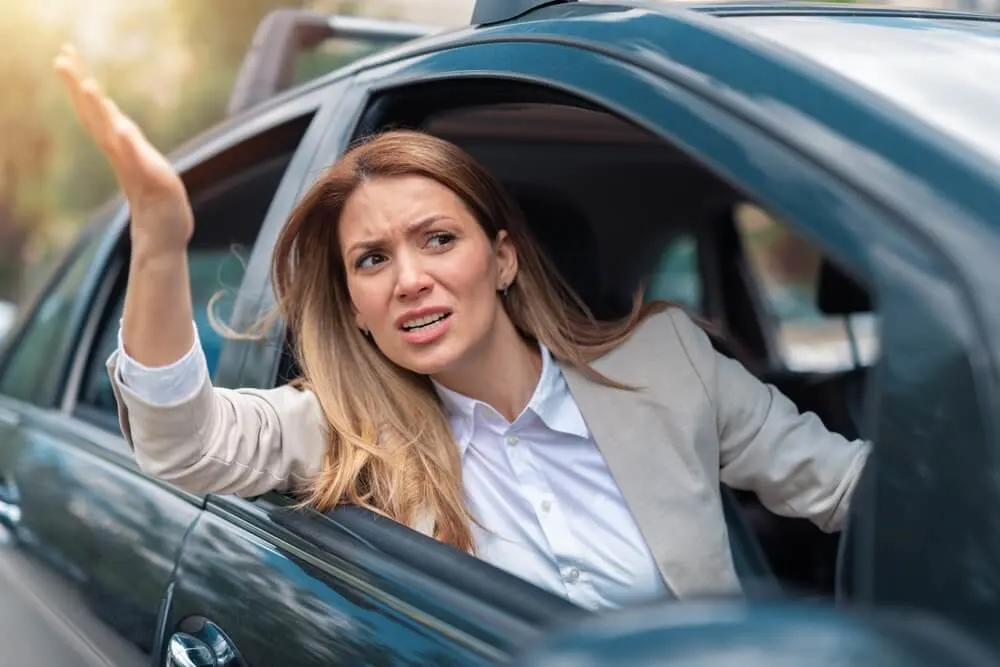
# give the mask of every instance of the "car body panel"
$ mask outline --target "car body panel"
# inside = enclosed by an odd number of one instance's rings
[[[633,667],[681,667],[695,664],[701,667],[765,666],[876,665],[883,667],[929,667],[948,664],[957,667],[984,667],[995,664],[994,654],[948,624],[903,611],[874,614],[861,610],[838,610],[799,604],[767,603],[750,606],[733,601],[729,603],[694,603],[685,607],[661,605],[651,609],[628,610],[609,618],[591,618],[551,637],[518,659],[518,667],[593,667],[612,664],[627,664]]]
[[[19,415],[17,424],[0,433],[0,467],[7,490],[15,493],[19,520],[5,527],[9,540],[0,550],[9,575],[31,590],[36,607],[43,609],[46,620],[59,619],[53,641],[62,636],[93,637],[91,651],[116,665],[149,664],[150,656],[156,652],[157,622],[161,601],[187,529],[200,510],[200,501],[165,484],[155,484],[143,476],[120,448],[122,441],[101,430],[67,420],[51,411],[7,405],[3,407]],[[18,636],[18,641],[41,646],[47,633]]]
[[[183,628],[190,617],[205,617],[221,627],[248,665],[293,665],[305,667],[335,664],[404,665],[486,665],[504,658],[497,645],[478,640],[461,628],[463,620],[422,611],[437,603],[434,593],[420,595],[419,588],[401,597],[393,588],[407,588],[407,576],[397,570],[388,577],[373,551],[367,560],[364,545],[355,545],[356,562],[347,562],[320,551],[271,523],[263,509],[227,499],[217,499],[220,504],[200,518],[185,545],[178,569],[167,627]],[[357,540],[346,532],[337,537],[347,549]]]

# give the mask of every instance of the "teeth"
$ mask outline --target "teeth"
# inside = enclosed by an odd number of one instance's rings
[[[429,325],[444,319],[447,315],[446,312],[434,315],[428,316],[407,321],[402,324],[403,328],[408,330]]]

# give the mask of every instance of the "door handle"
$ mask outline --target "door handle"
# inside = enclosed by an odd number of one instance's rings
[[[168,641],[164,667],[246,667],[246,664],[230,640],[217,625],[202,618],[193,618],[180,625],[189,632],[180,631],[173,634]]]
[[[165,667],[215,667],[217,663],[214,652],[208,644],[198,638],[186,633],[178,632],[171,637],[168,644]]]

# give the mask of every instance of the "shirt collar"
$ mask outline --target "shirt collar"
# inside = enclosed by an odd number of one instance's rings
[[[542,369],[538,383],[526,407],[513,424],[523,423],[531,415],[536,416],[551,430],[583,438],[590,437],[589,430],[574,400],[561,370],[546,346],[539,343],[542,360]],[[472,440],[477,422],[489,419],[505,419],[487,404],[451,390],[432,380],[434,387],[451,422],[453,432],[463,455]]]

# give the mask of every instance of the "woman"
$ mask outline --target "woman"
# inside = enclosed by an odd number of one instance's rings
[[[279,309],[293,336],[302,377],[295,385],[265,391],[212,388],[193,324],[185,254],[194,224],[183,185],[165,160],[66,52],[56,62],[79,116],[109,159],[132,209],[132,250],[119,349],[108,361],[123,431],[143,469],[191,491],[256,495],[275,488],[301,494],[320,511],[344,502],[365,506],[592,608],[629,604],[670,592],[683,597],[738,589],[719,494],[719,481],[753,491],[776,513],[809,518],[828,531],[840,528],[869,447],[828,432],[813,414],[800,415],[789,400],[713,350],[705,334],[681,311],[660,303],[636,306],[630,317],[609,323],[595,321],[538,251],[512,201],[480,166],[454,145],[416,132],[391,132],[358,145],[323,174],[295,208],[274,250],[273,276]]]

